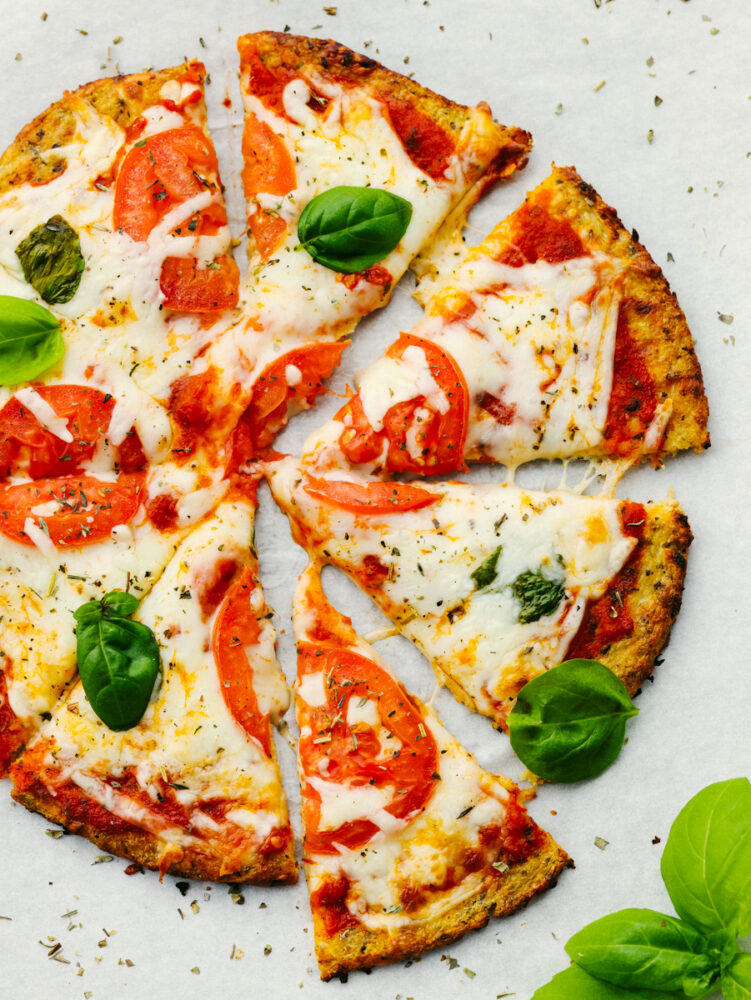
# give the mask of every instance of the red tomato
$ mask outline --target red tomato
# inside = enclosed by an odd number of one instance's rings
[[[134,145],[124,157],[117,177],[113,218],[114,225],[137,242],[145,242],[152,230],[169,211],[206,190],[219,191],[221,187],[216,156],[211,142],[196,125],[186,125],[179,128],[165,130],[143,140],[143,145]],[[178,310],[208,312],[227,308],[237,303],[239,272],[231,258],[221,257],[215,262],[219,267],[199,268],[196,259],[168,257],[164,263],[160,283],[167,307]],[[177,235],[213,235],[227,224],[226,212],[221,205],[213,203],[173,230]]]
[[[236,429],[233,440],[233,468],[256,457],[260,452],[270,447],[277,435],[287,423],[290,401],[294,400],[303,408],[310,407],[317,395],[324,391],[323,381],[328,378],[339,363],[343,351],[350,341],[313,343],[291,350],[269,364],[254,383],[251,400]],[[300,371],[300,380],[291,386],[288,381],[287,370],[291,366]]]
[[[42,426],[34,415],[13,396],[0,410],[0,478],[20,472],[34,479],[71,476],[79,472],[82,463],[91,459],[99,440],[107,431],[115,403],[113,398],[95,389],[74,385],[38,386],[37,393],[65,422],[74,441],[66,442]],[[122,472],[133,472],[141,468],[145,461],[139,437],[132,429],[118,448],[118,461]]]
[[[355,652],[339,647],[304,643],[299,647],[298,676],[321,672],[325,678],[327,704],[308,708],[300,701],[300,729],[310,727],[310,733],[300,738],[300,758],[304,774],[320,776],[327,781],[352,788],[369,785],[392,789],[392,799],[384,809],[396,818],[409,819],[424,808],[435,786],[438,754],[434,738],[424,724],[421,712],[398,682],[377,664]],[[330,830],[320,830],[321,799],[309,784],[303,809],[306,834],[305,849],[313,853],[337,853],[336,843],[355,849],[367,843],[380,828],[365,816]],[[352,727],[346,722],[349,704],[353,697],[357,703],[363,697],[373,700],[381,723],[377,729],[359,721]],[[389,735],[393,736],[393,751]]]
[[[219,610],[212,632],[212,648],[224,700],[233,717],[246,733],[260,744],[267,756],[271,756],[271,738],[268,714],[261,714],[253,686],[253,669],[248,659],[245,648],[258,642],[260,634],[259,625],[250,602],[251,595],[257,584],[251,569],[245,569],[227,594]]]
[[[385,514],[419,509],[436,502],[442,498],[443,494],[433,493],[408,483],[392,482],[374,482],[363,484],[346,481],[335,481],[320,479],[312,479],[303,487],[310,496],[347,510],[365,514]]]
[[[242,175],[246,199],[250,200],[260,193],[282,196],[293,190],[296,185],[296,171],[290,154],[283,140],[264,122],[251,113],[246,118],[242,144],[243,161],[244,165]],[[249,217],[249,224],[262,259],[267,260],[283,241],[287,232],[287,224],[279,215],[259,207]]]
[[[35,525],[46,533],[54,544],[60,546],[68,545],[81,546],[95,543],[109,537],[112,530],[116,525],[129,523],[142,503],[144,474],[122,474],[115,483],[105,482],[90,476],[40,479],[30,483],[0,487],[0,532],[13,540],[29,546],[34,544],[24,529],[25,520],[30,517]],[[52,501],[58,505],[54,511],[40,515],[33,510]]]
[[[376,432],[367,421],[358,393],[337,413],[337,418],[347,424],[339,439],[341,449],[351,462],[358,463],[379,459],[387,444],[384,469],[391,472],[410,472],[422,474],[444,474],[464,468],[464,451],[468,420],[469,394],[463,374],[453,358],[445,351],[430,342],[404,332],[387,351],[387,356],[399,359],[408,346],[417,346],[423,350],[432,375],[448,400],[449,408],[444,414],[429,407],[423,394],[413,399],[395,404],[385,413],[382,430]],[[408,442],[412,436],[421,446],[419,455],[411,454]],[[428,412],[428,417],[418,414],[420,410]]]

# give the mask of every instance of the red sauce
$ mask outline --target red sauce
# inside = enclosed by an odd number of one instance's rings
[[[388,110],[391,123],[407,154],[415,165],[437,181],[443,180],[455,151],[455,144],[453,136],[447,132],[430,117],[416,107],[411,101],[388,96],[381,96]]]
[[[519,862],[525,860],[541,847],[545,839],[545,834],[532,820],[525,809],[518,801],[516,794],[512,793],[509,797],[506,807],[506,817],[503,825],[500,842],[503,856],[513,862]],[[481,840],[485,840],[493,828],[481,828],[480,833]],[[498,843],[493,836],[492,841]]]
[[[483,392],[476,401],[478,406],[490,414],[498,424],[505,425],[510,425],[514,421],[516,414],[516,406],[513,404],[507,404],[501,399],[489,393]]]
[[[620,306],[615,343],[613,381],[604,436],[605,446],[615,455],[626,456],[636,450],[643,439],[647,428],[655,416],[657,405],[657,394],[642,349],[630,332],[624,302]]]
[[[325,96],[316,92],[310,83],[297,70],[282,63],[270,69],[263,61],[254,45],[246,45],[241,50],[241,57],[243,64],[248,66],[249,74],[247,92],[258,98],[265,107],[280,117],[291,120],[285,111],[283,97],[285,87],[292,79],[303,79],[312,94],[306,105],[318,114],[325,110],[329,102]]]
[[[0,671],[0,778],[5,774],[12,761],[22,747],[30,733],[29,728],[22,720],[17,717],[11,708],[8,700],[6,674]],[[0,661],[5,671],[9,670],[11,665],[10,658],[6,655]]]
[[[135,430],[130,430],[125,436],[118,449],[119,462],[120,470],[125,473],[131,473],[145,470],[147,461],[140,438]]]
[[[514,216],[512,236],[508,247],[504,249],[499,258],[500,262],[510,266],[517,267],[540,260],[555,264],[586,255],[587,253],[578,235],[567,220],[552,216],[544,205],[525,202]]]
[[[362,567],[358,575],[363,582],[365,589],[376,588],[380,586],[388,578],[390,570],[374,555],[366,555],[362,561]]]
[[[349,274],[338,273],[335,279],[342,283],[350,290],[354,290],[361,281],[365,281],[373,285],[388,287],[393,283],[393,277],[389,271],[383,266],[377,264],[362,271]]]
[[[568,658],[596,659],[605,653],[611,644],[632,634],[634,623],[627,606],[626,596],[636,588],[643,548],[642,541],[646,512],[642,504],[625,501],[619,510],[623,532],[639,540],[628,560],[610,582],[605,593],[601,598],[589,602],[579,628],[568,650]]]
[[[356,926],[358,922],[354,916],[347,910],[345,903],[350,885],[348,878],[344,874],[336,878],[326,874],[321,884],[311,895],[311,908],[314,914],[318,914],[322,921],[327,936],[333,936],[347,928]]]
[[[149,501],[146,506],[146,512],[153,525],[158,529],[162,531],[172,530],[176,527],[178,519],[177,502],[177,498],[167,494],[159,494]]]

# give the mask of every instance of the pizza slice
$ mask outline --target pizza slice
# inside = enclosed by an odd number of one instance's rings
[[[613,209],[571,168],[554,168],[553,173],[528,195],[522,206],[494,229],[478,248],[462,249],[463,261],[431,271],[423,260],[425,317],[408,333],[404,333],[357,378],[358,391],[305,447],[306,461],[319,468],[354,465],[366,473],[446,474],[466,467],[466,462],[499,462],[512,466],[535,459],[610,458],[621,462],[621,470],[647,456],[654,461],[683,449],[701,450],[709,446],[707,402],[692,339],[683,314],[662,273],[633,234],[627,233]]]
[[[461,701],[502,727],[520,689],[533,677],[568,658],[578,656],[600,660],[620,678],[632,695],[651,672],[679,609],[691,533],[684,515],[674,503],[639,504],[612,498],[583,496],[565,491],[535,492],[508,485],[444,482],[421,486],[410,483],[312,477],[293,459],[285,459],[267,466],[273,497],[289,517],[294,538],[312,557],[342,569],[371,597],[402,634],[414,642],[430,661],[438,678]]]
[[[323,980],[348,970],[397,961],[451,941],[497,916],[507,914],[550,886],[569,861],[564,851],[528,815],[517,787],[507,779],[485,772],[442,726],[434,711],[405,690],[388,666],[325,599],[317,567],[312,563],[300,578],[294,604],[294,625],[298,648],[298,672],[295,701],[300,732],[299,759],[304,829],[304,858],[312,907],[316,955]]]
[[[205,68],[197,61],[169,69],[95,81],[67,94],[25,127],[0,160],[0,294],[43,303],[61,323],[65,342],[65,356],[40,374],[43,384],[99,390],[117,409],[110,436],[121,446],[127,432],[152,464],[169,456],[174,445],[167,407],[175,385],[228,319],[238,300],[239,272],[230,252],[231,242],[216,155],[207,130],[204,97]],[[28,379],[10,374],[4,384],[11,387]],[[7,401],[9,390],[0,390],[0,406]]]
[[[79,679],[11,769],[14,798],[103,848],[151,868],[201,879],[262,882],[296,880],[294,846],[271,735],[271,721],[278,721],[288,704],[288,690],[275,656],[275,634],[258,580],[255,557],[250,548],[254,507],[253,490],[234,488],[211,516],[182,542],[157,584],[141,602],[133,618],[155,637],[160,667],[157,681],[141,721],[112,722],[108,711],[120,718],[131,700],[126,681],[117,679],[117,651],[127,648],[128,636],[104,634],[107,660],[116,664],[103,687],[86,688]],[[72,604],[59,627],[73,636]]]
[[[245,118],[243,141],[243,183],[248,204],[249,270],[242,292],[243,319],[207,353],[191,377],[189,397],[195,412],[196,391],[206,395],[204,410],[212,410],[212,400],[233,400],[233,411],[222,416],[227,427],[243,414],[235,442],[235,464],[268,448],[292,412],[310,406],[339,361],[348,335],[363,316],[384,305],[413,257],[425,246],[448,215],[458,224],[484,189],[524,166],[532,140],[526,131],[494,124],[487,104],[472,108],[451,101],[332,41],[261,31],[238,39]],[[352,234],[339,238],[338,250],[346,260],[322,263],[323,256],[309,254],[298,227],[303,211],[333,191],[339,193],[338,209]],[[384,208],[361,202],[376,191],[387,201],[394,196],[410,220],[396,246],[376,252],[371,265],[348,264],[373,236],[357,229]]]

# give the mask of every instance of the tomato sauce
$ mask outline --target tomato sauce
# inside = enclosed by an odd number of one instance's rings
[[[514,216],[512,226],[512,235],[507,246],[499,257],[500,262],[513,267],[518,267],[541,260],[554,264],[587,255],[582,241],[567,219],[552,217],[544,204],[532,204],[525,202]]]
[[[318,888],[313,891],[310,899],[312,912],[320,917],[323,923],[326,936],[331,937],[350,927],[358,926],[359,921],[346,909],[346,899],[350,885],[349,879],[344,875],[336,877],[325,875]]]
[[[10,765],[30,734],[30,727],[17,717],[11,708],[8,697],[6,673],[0,671],[0,778],[6,773]],[[6,655],[0,661],[4,671],[9,671],[11,664],[10,658]]]
[[[391,123],[404,148],[414,165],[437,181],[444,180],[456,148],[453,136],[443,129],[433,118],[417,108],[412,101],[381,94],[381,98],[386,106]]]
[[[625,457],[637,450],[657,410],[657,393],[643,351],[630,331],[626,314],[626,303],[622,302],[619,311],[615,342],[613,380],[606,424],[603,435],[605,447],[614,455]]]

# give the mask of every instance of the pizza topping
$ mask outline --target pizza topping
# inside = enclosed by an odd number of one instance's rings
[[[65,345],[58,320],[45,308],[34,302],[8,295],[0,295],[0,385],[14,385],[36,378],[62,359],[65,349]]]
[[[303,487],[309,495],[349,511],[371,515],[416,510],[439,501],[443,494],[433,493],[411,484],[394,482],[390,483],[371,482],[366,484],[348,481],[339,481],[319,479],[312,479]]]
[[[550,614],[558,607],[564,596],[565,589],[560,580],[552,580],[541,571],[526,570],[517,577],[511,585],[512,590],[520,605],[518,621],[523,624],[534,622],[545,616]]]
[[[298,224],[298,233],[301,245],[317,262],[332,270],[347,273],[361,272],[387,257],[397,246],[407,230],[412,214],[412,206],[408,201],[388,191],[365,187],[338,186],[329,189],[311,200],[302,212]]]
[[[554,216],[548,211],[547,204],[525,202],[513,217],[512,231],[508,245],[499,256],[500,261],[513,267],[518,267],[541,260],[551,264],[557,264],[583,256],[587,253],[581,239],[567,219]]]
[[[143,474],[122,474],[113,484],[88,476],[73,478],[43,478],[32,482],[0,487],[0,533],[24,545],[35,545],[29,526],[37,536],[40,531],[56,546],[86,546],[110,537],[114,529],[131,521],[142,502]]]
[[[132,729],[141,719],[148,705],[160,667],[159,647],[152,631],[146,625],[130,620],[140,602],[132,594],[114,590],[98,601],[90,601],[73,612],[77,623],[77,654],[79,675],[88,700],[98,717],[113,731]]]
[[[307,675],[323,675],[325,703],[312,705],[301,721],[300,756],[309,786],[305,807],[306,851],[313,853],[337,853],[337,844],[353,849],[369,842],[380,829],[397,829],[424,807],[435,786],[431,778],[438,765],[435,739],[424,727],[421,713],[396,681],[375,662],[345,648],[304,644],[299,648],[299,676],[303,681]]]
[[[664,424],[656,441],[647,441],[648,431],[658,411],[657,396],[654,383],[643,351],[630,330],[624,301],[619,311],[613,363],[614,367],[613,386],[610,398],[604,437],[605,446],[613,455],[624,456],[630,454],[642,442],[645,450],[659,450],[664,434]]]
[[[464,467],[464,444],[467,431],[468,395],[466,383],[459,367],[448,352],[428,341],[410,334],[403,334],[389,348],[384,357],[365,371],[358,394],[343,407],[335,417],[346,426],[339,439],[341,450],[354,463],[378,461],[390,472],[415,472],[425,474],[443,474]]]
[[[25,278],[45,301],[52,304],[69,302],[76,293],[85,267],[78,234],[62,216],[56,214],[45,223],[36,227],[17,247],[16,254],[21,264]]]
[[[443,180],[456,152],[455,142],[451,134],[443,129],[433,118],[422,111],[411,101],[389,95],[383,98],[387,108],[390,120],[408,155],[416,166],[437,181]]]
[[[596,777],[616,759],[623,745],[627,719],[638,714],[622,682],[606,667],[594,660],[574,659],[560,664],[532,680],[521,689],[507,721],[512,748],[525,766],[541,777],[551,781],[573,782]]]

